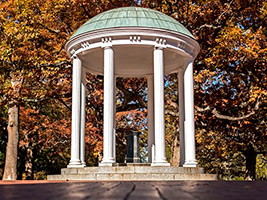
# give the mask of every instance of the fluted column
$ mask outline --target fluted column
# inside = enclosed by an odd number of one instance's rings
[[[178,73],[178,79],[179,95],[178,93],[179,99],[179,131],[180,149],[180,161],[179,165],[182,167],[185,161],[185,153],[184,136],[184,122],[185,118],[184,113],[184,71],[182,70],[181,69]]]
[[[82,75],[81,90],[81,123],[80,140],[80,156],[81,164],[84,166],[86,166],[85,159],[85,132],[86,114],[86,73],[83,69],[82,71]]]
[[[76,56],[75,56],[73,60],[73,69],[72,90],[72,120],[71,141],[71,159],[69,165],[67,166],[68,168],[77,167],[82,167],[80,159],[80,107],[81,87],[81,72],[82,64],[80,59]]]
[[[148,76],[147,78],[148,96],[148,103],[147,108],[148,112],[147,116],[148,122],[148,163],[152,163],[152,145],[155,144],[154,133],[154,80],[153,76]]]
[[[169,166],[170,164],[166,161],[165,150],[165,125],[164,104],[164,68],[163,53],[163,49],[160,47],[155,47],[154,50],[154,124],[155,130],[154,128],[155,134],[155,157],[151,165],[152,166]]]
[[[187,67],[185,71],[184,78],[184,96],[185,112],[184,133],[185,139],[184,137],[185,143],[185,162],[183,166],[184,167],[196,167],[197,165],[196,159],[195,156],[195,135],[194,114],[194,98],[193,77],[193,64],[194,63],[190,62]]]
[[[99,166],[111,166],[115,162],[114,157],[114,145],[113,147],[114,133],[114,53],[112,47],[113,46],[105,46],[104,49],[104,132],[103,137],[104,135],[103,141],[104,139],[103,146],[103,159]]]

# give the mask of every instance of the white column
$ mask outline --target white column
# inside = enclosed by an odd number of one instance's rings
[[[160,47],[155,47],[154,50],[154,118],[155,122],[154,120],[155,129],[154,127],[155,135],[155,157],[151,166],[169,166],[170,164],[166,161],[165,150],[165,124],[164,103],[164,78],[163,53],[163,49]]]
[[[179,95],[178,93],[179,99],[179,127],[180,131],[179,131],[180,149],[180,161],[179,165],[182,167],[185,161],[185,153],[184,136],[184,122],[185,118],[184,113],[184,71],[182,70],[181,69],[178,73],[178,79]]]
[[[195,157],[195,136],[194,115],[194,102],[193,73],[193,64],[194,63],[190,62],[187,67],[185,71],[184,78],[184,93],[185,113],[185,118],[184,127],[185,139],[184,137],[185,143],[185,162],[183,166],[184,167],[197,167],[197,163]]]
[[[152,163],[152,145],[155,144],[154,133],[154,81],[153,83],[154,79],[153,76],[148,76],[147,78],[148,96],[148,103],[147,107],[148,111],[147,117],[148,121],[148,163]]]
[[[85,131],[86,113],[86,94],[86,73],[83,69],[82,71],[82,75],[81,90],[81,124],[80,141],[80,156],[81,164],[84,166],[86,166],[85,159]]]
[[[113,137],[114,131],[113,126],[114,128],[114,54],[113,50],[111,46],[108,46],[104,47],[104,132],[103,137],[104,135],[103,141],[104,139],[103,150],[103,159],[99,166],[112,166],[112,165],[115,161],[113,155],[114,151],[113,142],[114,138]]]
[[[116,76],[114,76],[114,117],[113,132],[113,156],[115,163],[116,161]]]
[[[73,60],[73,70],[72,91],[72,122],[71,143],[71,159],[69,165],[67,166],[68,168],[77,167],[82,167],[80,159],[80,153],[79,155],[80,149],[80,105],[81,85],[81,72],[82,64],[80,60],[76,55]]]

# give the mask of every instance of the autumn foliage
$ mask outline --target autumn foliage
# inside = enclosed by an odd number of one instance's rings
[[[18,155],[12,159],[18,161],[11,166],[17,166],[17,173],[13,174],[16,179],[43,179],[48,174],[59,173],[60,168],[66,167],[70,157],[71,107],[71,61],[64,50],[64,44],[77,28],[94,16],[109,9],[125,6],[143,6],[160,11],[176,19],[190,30],[201,46],[201,51],[194,64],[195,95],[195,111],[197,158],[200,165],[204,167],[211,173],[218,173],[222,179],[255,179],[257,174],[258,179],[266,178],[266,170],[267,108],[267,80],[266,65],[267,55],[266,38],[267,32],[266,27],[267,3],[263,0],[188,0],[128,0],[49,0],[45,1],[35,0],[3,0],[0,4],[0,166],[0,176],[3,175],[5,160],[8,151],[17,149],[16,145],[6,150],[8,134],[12,133],[18,136]],[[116,95],[117,149],[117,158],[121,163],[124,158],[126,130],[137,130],[143,133],[141,136],[142,160],[146,161],[147,135],[147,87],[145,78],[118,78]],[[103,77],[87,73],[86,136],[86,161],[88,166],[97,165],[102,158],[103,122]],[[165,100],[167,157],[174,166],[179,163],[179,127],[177,86],[177,73],[165,76]],[[17,121],[11,118],[11,114],[19,112],[18,126],[10,129],[10,124]]]

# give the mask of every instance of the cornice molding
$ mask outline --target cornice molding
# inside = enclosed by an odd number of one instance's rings
[[[65,48],[69,57],[76,55],[94,48],[102,48],[106,46],[127,45],[148,45],[150,46],[168,48],[178,52],[176,53],[183,54],[187,57],[193,60],[197,55],[200,49],[199,44],[193,39],[185,35],[170,31],[158,29],[137,27],[129,27],[125,28],[113,28],[105,30],[89,32],[78,36],[73,38],[66,43]]]

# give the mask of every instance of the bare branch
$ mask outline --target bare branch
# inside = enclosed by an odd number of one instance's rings
[[[21,98],[22,101],[32,103],[42,102],[43,101],[49,100],[52,98],[46,97],[48,98],[34,99]]]
[[[128,104],[125,106],[120,106],[116,108],[116,112],[120,112],[134,110],[141,108],[145,108],[143,107],[139,104]]]
[[[179,115],[179,112],[175,112],[170,110],[165,110],[165,114],[170,115],[176,117],[180,116]]]
[[[202,112],[210,110],[210,107],[208,106],[205,108],[203,108],[197,107],[197,111],[200,112]]]
[[[222,28],[222,24],[221,26],[222,23],[219,23],[219,21],[226,12],[228,12],[228,11],[231,7],[231,6],[234,1],[235,0],[232,0],[228,5],[227,9],[221,13],[217,19],[215,20],[215,24],[219,24],[221,25],[206,24],[204,24],[197,28],[199,30],[204,29],[202,28],[206,28],[217,29]]]
[[[251,112],[251,113],[241,116],[237,117],[234,117],[220,114],[216,109],[217,108],[213,108],[211,112],[213,113],[211,114],[214,114],[217,118],[222,119],[233,121],[243,120],[244,119],[248,118],[256,113],[255,111],[257,111],[259,109],[260,101],[261,103],[260,98],[258,98],[254,108]],[[206,111],[211,110],[210,106],[205,107],[207,108],[201,108],[197,107],[197,111],[199,112],[203,112]]]
[[[196,29],[200,30],[204,28],[207,28],[218,29],[223,27],[220,25],[214,26],[216,25],[209,24],[206,24],[202,25]]]
[[[71,107],[68,106],[62,99],[58,98],[55,98],[62,103],[67,109],[71,111]]]
[[[232,0],[228,5],[228,7],[225,11],[221,13],[219,17],[214,21],[217,23],[218,23],[222,16],[229,10],[231,6],[234,1],[235,0]]]
[[[36,103],[51,100],[49,99],[53,99],[57,100],[63,104],[67,109],[71,110],[71,108],[60,98],[55,98],[47,97],[45,98],[37,99],[33,99],[21,98],[22,101],[30,103]]]
[[[128,103],[133,100],[137,100],[139,103],[141,105],[137,107],[141,108],[146,107],[146,104],[141,98],[137,92],[132,92],[128,90],[125,89],[122,83],[118,80],[116,85],[118,89],[122,91],[124,94],[124,102],[122,107],[124,107],[121,109],[128,107]]]
[[[62,61],[57,63],[48,63],[40,65],[39,65],[34,66],[37,68],[44,67],[58,67],[64,65],[69,65],[65,68],[70,68],[71,66],[71,62],[67,60],[64,60],[66,61]]]
[[[239,117],[233,117],[219,114],[216,109],[213,109],[212,112],[216,117],[220,119],[224,119],[228,120],[235,121],[241,120],[249,117],[255,114],[255,111],[253,111],[250,113],[246,115]]]
[[[172,101],[171,99],[167,99],[166,102],[171,106],[176,109],[178,109],[178,107],[177,103]]]
[[[40,23],[36,23],[41,26],[42,26],[42,27],[50,32],[58,35],[60,31],[61,30],[53,30],[46,26]]]

